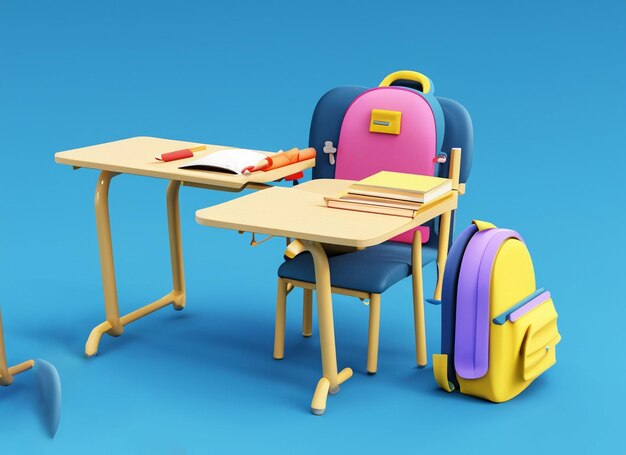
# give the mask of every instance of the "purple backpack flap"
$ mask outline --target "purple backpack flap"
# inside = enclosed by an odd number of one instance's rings
[[[417,91],[401,87],[377,87],[364,92],[355,99],[346,112],[340,131],[335,177],[339,179],[360,180],[381,171],[388,171],[428,175],[434,175],[437,151],[437,121],[429,100],[422,94]],[[412,243],[413,230],[396,236],[392,240],[407,243]],[[419,227],[424,244],[429,240],[429,227]]]
[[[472,237],[464,253],[459,274],[457,293],[455,333],[455,351],[454,364],[457,375],[466,379],[475,379],[483,377],[489,369],[490,294],[492,272],[496,258],[501,247],[508,240],[513,239],[523,242],[522,238],[517,232],[508,229],[490,228],[478,232]]]

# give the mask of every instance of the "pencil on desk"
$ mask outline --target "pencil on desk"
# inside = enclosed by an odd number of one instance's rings
[[[315,158],[315,148],[309,148],[301,150],[297,148],[293,148],[287,151],[283,151],[267,157],[259,162],[254,166],[250,166],[241,171],[245,174],[257,171],[259,170],[266,171],[274,169],[310,159]]]
[[[198,147],[193,147],[185,149],[175,151],[162,154],[155,159],[165,162],[177,160],[192,157],[195,152],[206,150],[208,148],[205,146],[196,146]]]

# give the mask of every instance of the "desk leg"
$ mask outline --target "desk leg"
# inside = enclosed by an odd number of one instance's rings
[[[119,308],[117,294],[109,216],[108,197],[110,182],[117,173],[102,171],[96,188],[95,203],[96,221],[103,285],[106,321],[92,329],[86,344],[85,353],[89,358],[97,353],[98,347],[101,338],[104,333],[114,336],[122,335],[125,326],[171,303],[177,309],[182,309],[185,304],[185,295],[178,200],[179,182],[171,181],[168,187],[166,195],[173,282],[173,290],[161,298],[145,306],[123,316],[119,316]]]
[[[312,289],[303,289],[303,308],[302,329],[302,333],[303,337],[311,337],[312,333]]]
[[[425,327],[424,294],[423,289],[422,252],[421,231],[415,230],[412,246],[412,285],[413,295],[414,317],[415,342],[416,348],[416,362],[419,367],[425,367],[427,363],[426,334]]]
[[[177,296],[173,303],[174,309],[181,310],[185,307],[186,300],[184,270],[182,248],[182,240],[179,211],[179,196],[180,181],[170,181],[166,194],[169,236],[171,260],[173,287],[173,291]]]
[[[2,324],[2,317],[0,312],[0,385],[6,386],[11,384],[13,382],[13,378],[10,372],[8,367],[4,345],[4,340]]]
[[[320,339],[323,375],[316,388],[311,404],[311,411],[317,415],[321,415],[325,412],[328,393],[333,394],[338,393],[340,384],[352,377],[352,371],[349,367],[337,373],[337,362],[335,342],[329,265],[327,256],[321,244],[314,242],[304,241],[305,250],[310,252],[314,261],[318,323]]]
[[[442,293],[443,277],[448,253],[451,221],[451,210],[442,214],[440,219],[439,236],[437,263],[437,271],[438,275],[437,280],[434,297],[435,300],[441,300]]]
[[[0,311],[0,386],[6,386],[11,385],[13,381],[13,376],[28,370],[34,366],[34,360],[29,360],[27,361],[12,367],[8,367],[5,350],[2,321],[2,316]]]

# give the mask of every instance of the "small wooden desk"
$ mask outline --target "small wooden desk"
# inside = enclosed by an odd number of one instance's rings
[[[338,373],[335,342],[329,265],[327,256],[322,244],[329,244],[362,248],[379,244],[401,233],[423,224],[436,217],[441,216],[438,257],[438,264],[447,257],[451,210],[456,210],[458,198],[458,179],[453,179],[453,191],[421,207],[416,217],[412,219],[393,216],[327,208],[323,196],[337,194],[354,182],[346,180],[324,180],[320,179],[307,182],[292,188],[277,187],[255,193],[222,204],[196,211],[196,221],[202,225],[296,238],[304,244],[304,248],[311,253],[314,263],[323,376],[318,383],[312,401],[312,412],[322,414],[326,407],[327,394],[338,392],[340,384],[351,377],[353,371],[348,367]]]
[[[89,168],[101,171],[96,188],[95,200],[96,220],[103,285],[106,320],[93,329],[86,343],[85,352],[87,356],[96,355],[101,337],[105,333],[114,336],[120,336],[128,324],[170,304],[178,311],[185,307],[185,290],[178,196],[180,185],[235,192],[248,188],[268,188],[267,182],[280,181],[285,177],[315,166],[313,159],[265,172],[256,172],[247,176],[205,171],[177,169],[181,165],[210,153],[229,147],[148,137],[137,137],[123,140],[56,153],[55,162],[79,168]],[[156,301],[120,317],[118,303],[110,228],[108,194],[111,179],[120,173],[160,178],[170,180],[166,194],[173,286],[173,290]],[[207,150],[197,153],[191,158],[169,162],[162,162],[155,159],[159,154],[201,145],[207,145]],[[273,152],[261,152],[269,155]]]

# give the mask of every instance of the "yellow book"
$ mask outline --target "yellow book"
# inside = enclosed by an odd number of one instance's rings
[[[374,213],[386,215],[391,215],[412,218],[416,215],[416,210],[410,209],[376,205],[350,202],[339,199],[326,199],[327,206],[331,208]]]
[[[324,199],[328,202],[332,201],[337,202],[345,202],[353,204],[362,204],[389,207],[412,210],[414,211],[419,209],[422,205],[421,203],[405,201],[391,198],[377,197],[348,194],[344,192],[334,197],[325,196]]]
[[[438,197],[444,194],[452,189],[452,183],[450,179],[437,177],[386,171],[382,171],[378,173],[354,183],[347,189],[348,193],[353,194],[391,198],[408,201],[413,201],[425,203]]]

